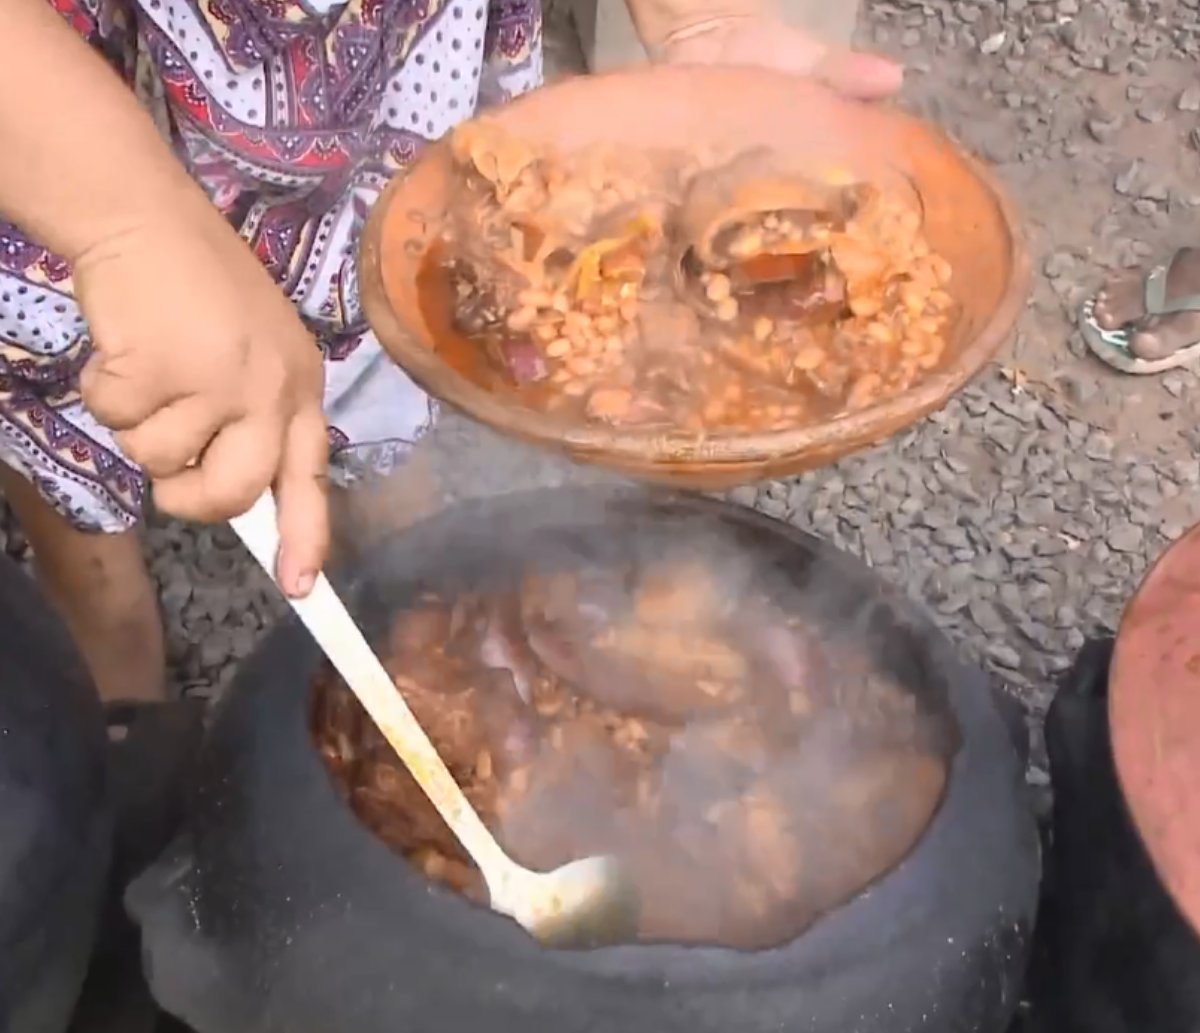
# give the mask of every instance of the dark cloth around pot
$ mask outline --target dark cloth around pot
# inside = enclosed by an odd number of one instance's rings
[[[112,823],[105,802],[105,728],[100,704],[66,631],[28,577],[12,562],[0,556],[0,1029],[5,1033],[59,1033],[66,1028],[87,969],[108,872]]]
[[[1057,1033],[1191,1033],[1200,1028],[1200,940],[1183,919],[1158,878],[1128,814],[1114,765],[1108,716],[1107,687],[1112,650],[1111,638],[1088,642],[1063,681],[1048,714],[1045,733],[1054,790],[1052,841],[1039,942],[1040,963],[1035,990],[1036,1030]]]

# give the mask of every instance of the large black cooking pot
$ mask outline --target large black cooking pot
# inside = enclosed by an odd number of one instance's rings
[[[380,633],[397,607],[423,586],[442,588],[515,572],[529,563],[652,553],[697,530],[737,543],[795,585],[810,584],[815,616],[851,633],[929,709],[954,713],[962,735],[945,800],[915,852],[865,892],[783,948],[760,952],[636,945],[579,953],[544,951],[514,925],[431,885],[362,828],[339,797],[308,738],[309,689],[320,660],[313,644],[294,623],[279,628],[242,669],[210,732],[189,825],[177,843],[129,892],[129,906],[142,926],[149,979],[160,1004],[202,1033],[448,1033],[476,1029],[537,1033],[819,1033],[1002,1030],[1018,1000],[1034,918],[1040,851],[1013,742],[980,672],[961,663],[925,617],[861,565],[802,533],[743,509],[699,499],[591,489],[537,492],[460,506],[397,536],[342,586],[370,635]]]
[[[1062,684],[1047,715],[1045,733],[1054,790],[1053,833],[1040,937],[1045,960],[1038,968],[1034,1033],[1192,1033],[1200,1028],[1200,939],[1188,924],[1159,879],[1129,813],[1115,768],[1108,705],[1108,685],[1113,643],[1110,638],[1087,642]]]
[[[112,824],[105,800],[105,729],[99,702],[66,631],[21,569],[0,555],[0,1029],[5,1033],[61,1033],[67,1026],[87,968],[107,878]]]

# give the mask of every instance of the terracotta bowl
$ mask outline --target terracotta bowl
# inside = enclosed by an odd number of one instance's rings
[[[679,486],[714,489],[783,476],[823,465],[888,437],[941,406],[987,363],[1009,334],[1025,300],[1030,272],[1028,253],[1012,207],[989,172],[933,127],[894,110],[849,103],[806,81],[758,69],[653,67],[562,82],[527,95],[494,114],[506,128],[532,141],[571,150],[602,142],[634,148],[754,147],[769,143],[788,164],[849,168],[872,181],[906,181],[920,198],[929,243],[953,265],[952,290],[962,309],[943,363],[908,391],[850,415],[775,432],[698,438],[692,434],[619,430],[533,411],[506,394],[490,392],[461,362],[454,369],[435,350],[434,333],[419,303],[417,277],[431,245],[437,240],[452,188],[451,157],[445,141],[430,146],[412,170],[385,189],[365,227],[360,262],[361,291],[367,318],[387,352],[426,392],[503,434],[566,453],[572,459]]]
[[[1116,642],[1109,682],[1109,716],[1116,769],[1131,817],[1162,882],[1187,921],[1200,934],[1200,524],[1173,545],[1155,564],[1124,612]]]

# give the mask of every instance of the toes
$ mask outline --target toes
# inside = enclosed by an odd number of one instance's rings
[[[1156,361],[1167,357],[1171,350],[1167,348],[1158,334],[1151,329],[1142,329],[1130,336],[1129,341],[1130,351],[1138,358],[1150,361]]]
[[[1164,359],[1200,341],[1200,313],[1181,313],[1160,317],[1147,318],[1140,323],[1137,330],[1130,338],[1130,350],[1140,358],[1153,361]]]
[[[1144,316],[1143,293],[1141,281],[1132,279],[1108,284],[1097,294],[1095,309],[1097,322],[1104,330],[1116,330],[1138,320]]]

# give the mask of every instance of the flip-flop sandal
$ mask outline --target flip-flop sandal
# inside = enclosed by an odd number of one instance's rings
[[[1131,341],[1141,319],[1133,321],[1113,330],[1106,329],[1098,323],[1095,313],[1096,298],[1092,297],[1082,306],[1079,317],[1079,326],[1086,344],[1097,357],[1112,367],[1131,374],[1154,374],[1187,365],[1200,358],[1200,340],[1180,348],[1170,355],[1158,360],[1140,358],[1132,350]],[[1183,313],[1200,313],[1200,294],[1184,295],[1168,303],[1166,299],[1169,264],[1155,266],[1145,277],[1143,295],[1145,314],[1142,318],[1166,316]]]

